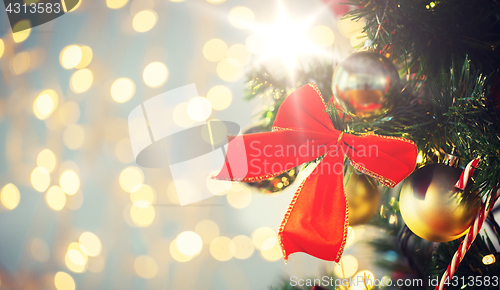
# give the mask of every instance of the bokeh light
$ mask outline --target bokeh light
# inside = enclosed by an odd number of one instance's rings
[[[1,58],[5,50],[5,46],[4,42],[0,37],[0,58]]]
[[[68,126],[74,124],[79,120],[80,116],[80,108],[79,106],[76,102],[70,101],[61,105],[57,113],[60,122],[65,125]]]
[[[189,256],[193,256],[197,254],[201,251],[203,244],[202,239],[196,232],[190,231],[185,231],[181,233],[180,233],[175,240],[176,241],[176,245],[180,252],[185,255]]]
[[[75,242],[73,242],[68,246],[67,251],[65,257],[65,263],[68,269],[76,273],[81,273],[85,271],[88,260],[88,256],[82,251],[82,247],[79,243]]]
[[[236,248],[234,243],[230,238],[222,236],[216,238],[211,242],[210,247],[210,252],[215,259],[221,261],[227,261],[231,259],[234,255],[236,251]]]
[[[235,246],[235,252],[234,257],[238,259],[246,259],[250,257],[253,254],[254,250],[254,245],[252,239],[248,237],[243,235],[235,236],[232,240]]]
[[[227,200],[230,205],[235,208],[241,209],[247,206],[251,203],[252,198],[252,194],[249,189],[245,188],[244,190],[238,191],[231,191],[227,193]]]
[[[85,232],[80,235],[79,239],[80,247],[81,245],[81,250],[87,255],[93,257],[97,256],[101,253],[102,249],[102,245],[100,240],[98,236],[90,232]]]
[[[191,126],[196,122],[189,116],[188,111],[188,103],[182,103],[180,104],[179,104],[174,108],[173,115],[174,122],[177,126],[182,127],[189,127]]]
[[[164,84],[167,79],[169,74],[168,71],[167,67],[163,63],[159,62],[152,62],[146,66],[143,72],[143,79],[146,85],[152,88],[156,88]]]
[[[212,111],[212,108],[211,103],[207,98],[199,97],[194,97],[188,104],[187,110],[188,112],[188,116],[192,119],[196,121],[205,121],[210,115]]]
[[[75,67],[75,68],[80,69],[84,68],[88,66],[92,60],[93,56],[93,52],[91,48],[88,46],[80,46],[80,48],[82,52],[82,56],[80,61]]]
[[[126,102],[132,98],[134,96],[135,92],[135,84],[131,79],[127,78],[120,78],[116,80],[112,83],[111,90],[111,95],[114,101],[118,103],[122,103]]]
[[[72,277],[68,274],[64,272],[57,272],[55,275],[54,280],[54,284],[57,290],[75,290],[76,287],[75,282]]]
[[[66,147],[72,150],[76,150],[82,146],[85,140],[85,132],[82,126],[75,124],[71,124],[73,125],[70,125],[64,130],[62,138],[64,143]]]
[[[41,167],[36,167],[32,172],[30,177],[31,183],[34,189],[40,192],[44,192],[48,187],[50,184],[50,177],[49,173],[45,168]]]
[[[203,48],[203,54],[206,59],[213,62],[217,62],[221,60],[225,57],[227,50],[227,45],[223,40],[216,38],[210,40],[206,42]]]
[[[70,10],[68,12],[68,9],[67,9],[65,1],[61,1],[63,7],[62,7],[64,11],[64,12],[68,13],[73,12],[79,8],[81,6],[82,0],[80,1],[78,1],[74,7]]]
[[[246,28],[250,25],[253,24],[255,18],[254,14],[252,10],[246,7],[242,6],[238,6],[231,9],[228,16],[228,20],[230,24],[237,28]]]
[[[233,44],[228,50],[226,54],[227,59],[232,65],[242,67],[249,63],[251,56],[251,55],[246,46],[242,44]]]
[[[158,18],[157,13],[151,10],[144,10],[139,12],[134,16],[132,24],[134,30],[138,32],[146,32],[152,29],[155,25],[157,21]]]
[[[33,104],[33,111],[36,117],[41,120],[44,120],[51,116],[58,104],[59,98],[57,94],[54,90],[49,89],[43,91],[38,95]]]
[[[340,263],[335,264],[334,268],[334,272],[338,277],[342,278],[346,278],[350,277],[355,274],[358,268],[358,262],[356,258],[354,256],[350,255],[343,255],[339,262]]]
[[[78,175],[75,171],[71,170],[67,170],[61,174],[59,181],[59,184],[62,189],[65,193],[69,195],[73,195],[77,193],[80,187],[80,179]]]
[[[268,227],[260,227],[253,232],[251,236],[254,244],[257,249],[261,249],[263,243],[268,239],[272,238],[276,238],[277,236],[274,230]]]
[[[71,45],[67,47],[66,47],[61,51],[60,56],[60,62],[63,68],[67,69],[71,69],[74,68],[81,62],[83,54],[82,50],[79,46],[75,45]]]
[[[44,149],[38,154],[37,159],[37,166],[45,168],[50,174],[53,170],[54,170],[57,163],[57,160],[55,154],[49,149]]]
[[[128,0],[106,0],[106,6],[111,9],[117,9],[121,8],[127,4]]]
[[[279,260],[283,257],[282,250],[279,244],[279,242],[277,238],[270,238],[265,240],[262,244],[261,252],[261,256],[266,260],[271,261],[275,261]]]
[[[227,0],[206,0],[208,3],[217,5],[225,2]]]
[[[91,86],[93,82],[93,76],[92,72],[88,69],[84,68],[86,69],[81,69],[76,71],[71,77],[70,80],[70,85],[73,92],[79,94],[77,93],[82,93],[88,90]]]
[[[148,256],[143,255],[138,257],[137,257],[134,262],[134,269],[138,276],[139,276],[146,279],[150,279],[156,276],[158,272],[158,267],[156,261],[152,258]]]
[[[241,79],[242,76],[244,71],[242,67],[234,62],[231,61],[227,59],[223,59],[218,63],[217,68],[217,75],[223,80],[229,82],[235,82]]]
[[[327,26],[322,25],[318,25],[313,28],[311,32],[310,36],[312,43],[319,47],[325,48],[331,46],[334,42],[334,34],[332,30]]]
[[[15,55],[11,62],[12,70],[12,71],[15,75],[19,75],[25,72],[29,69],[31,60],[28,52],[22,52]]]
[[[139,226],[140,227],[148,227],[154,220],[156,213],[154,207],[145,201],[138,201],[133,204],[131,208],[130,213],[131,218],[135,225]]]
[[[58,211],[62,210],[66,204],[66,195],[62,189],[58,186],[53,186],[49,188],[49,189],[46,193],[45,198],[47,205],[52,209]]]
[[[126,164],[134,161],[134,157],[131,145],[130,139],[128,138],[124,138],[117,142],[116,146],[115,147],[115,155],[119,161]]]
[[[18,32],[12,33],[14,42],[18,43],[22,42],[28,38],[31,32],[31,24],[30,20],[24,20],[20,21],[14,25],[13,30]]]
[[[49,247],[45,241],[39,238],[35,238],[31,243],[30,247],[31,253],[34,259],[38,261],[43,263],[47,261],[48,260],[50,255],[50,251]]]
[[[138,168],[133,166],[131,166],[126,168],[120,173],[119,178],[119,183],[122,189],[127,192],[130,193],[135,189],[139,189],[142,185],[144,182],[144,175],[141,169]]]
[[[18,189],[14,184],[10,183],[9,183],[4,186],[0,192],[0,201],[4,207],[10,210],[11,210],[17,207],[20,201],[20,193]]]
[[[207,92],[207,99],[211,102],[213,110],[223,110],[227,108],[228,108],[232,101],[232,94],[231,90],[227,87],[222,85],[218,85],[213,87]]]
[[[176,240],[174,240],[170,243],[169,250],[170,254],[174,260],[178,261],[179,262],[186,262],[190,261],[193,257],[193,256],[183,254],[177,247],[177,245]]]
[[[220,232],[218,225],[214,221],[210,220],[203,220],[197,224],[195,228],[195,232],[201,237],[204,244],[210,244],[215,238],[219,236]]]
[[[138,187],[136,185],[132,191],[130,195],[130,198],[132,203],[136,203],[138,201],[145,201],[149,203],[150,204],[154,204],[154,203],[156,199],[156,194],[153,188],[147,184],[143,184]]]

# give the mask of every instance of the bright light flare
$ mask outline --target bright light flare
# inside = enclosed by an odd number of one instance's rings
[[[295,66],[300,55],[311,54],[325,54],[325,52],[311,41],[308,35],[311,31],[311,25],[316,15],[297,21],[289,17],[282,8],[278,13],[278,17],[274,25],[266,26],[255,24],[249,25],[249,28],[256,32],[247,39],[246,43],[248,50],[254,54],[262,55],[260,61],[272,58],[280,58],[286,65],[291,72]]]

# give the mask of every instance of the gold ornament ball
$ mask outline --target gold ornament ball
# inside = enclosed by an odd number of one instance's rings
[[[479,200],[476,196],[476,192],[473,193],[461,191],[454,186],[460,177],[462,170],[458,168],[453,167],[443,164],[435,163],[423,167],[417,170],[405,180],[400,196],[400,207],[402,218],[411,231],[418,236],[426,240],[436,242],[447,242],[456,239],[465,234],[477,214],[481,204]]]
[[[335,100],[344,110],[348,114],[362,118],[368,118],[380,116],[392,108],[399,93],[400,87],[400,80],[398,72],[392,62],[385,57],[377,53],[364,51],[353,53],[338,64],[332,79],[332,90]]]
[[[352,226],[363,224],[369,221],[378,210],[381,196],[380,191],[375,179],[356,170],[352,170],[352,174],[349,176],[344,176],[344,180],[349,179],[344,189],[346,195],[349,208],[349,225]],[[351,172],[352,167],[348,167],[347,173]]]

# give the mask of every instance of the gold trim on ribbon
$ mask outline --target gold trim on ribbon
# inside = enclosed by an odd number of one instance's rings
[[[278,239],[283,253],[283,255],[285,262],[288,260],[288,257],[285,250],[283,242],[283,232],[286,225],[293,209],[302,190],[303,185],[304,185],[308,178],[309,177],[306,177],[297,189],[285,214],[279,229],[278,235]]]
[[[374,178],[381,182],[384,185],[388,187],[393,188],[397,183],[374,172],[369,170],[355,162],[353,159],[348,156],[346,156],[349,160],[352,166],[357,169],[357,170]]]
[[[344,185],[342,183],[342,188],[345,200],[346,208],[345,212],[344,229],[343,240],[340,247],[336,257],[335,262],[339,262],[345,248],[345,246],[347,238],[348,231],[349,217],[349,208],[345,191]]]

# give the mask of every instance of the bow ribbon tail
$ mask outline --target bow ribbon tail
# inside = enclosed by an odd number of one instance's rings
[[[347,236],[348,220],[348,207],[343,185],[343,172],[344,156],[338,152],[330,151],[318,165],[311,175],[303,181],[297,190],[291,202],[280,227],[279,238],[285,262],[289,255],[296,252],[304,252],[321,259],[338,262],[343,252]]]

